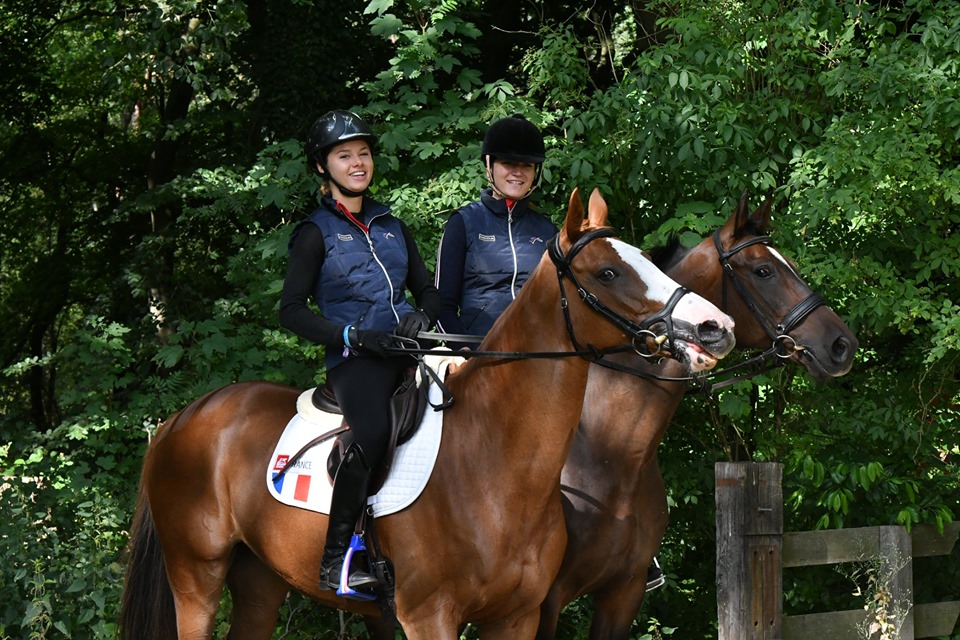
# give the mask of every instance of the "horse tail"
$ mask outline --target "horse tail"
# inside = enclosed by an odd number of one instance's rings
[[[134,515],[127,552],[127,563],[119,617],[120,640],[173,640],[177,639],[176,614],[172,592],[166,574],[163,553],[146,493],[141,483],[138,493],[138,504]]]

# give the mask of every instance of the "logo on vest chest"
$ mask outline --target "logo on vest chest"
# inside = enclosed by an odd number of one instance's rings
[[[352,235],[350,234],[346,234],[338,233],[337,236],[338,240],[347,242],[348,241],[353,241],[354,239]]]
[[[482,234],[483,233],[479,234],[478,235],[478,239],[483,242],[495,242],[496,240],[496,236],[494,235]]]

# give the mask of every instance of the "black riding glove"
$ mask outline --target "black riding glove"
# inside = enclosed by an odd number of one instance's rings
[[[357,350],[361,352],[365,352],[380,357],[386,357],[391,354],[387,353],[386,348],[392,346],[392,340],[390,334],[379,330],[371,329],[361,330],[351,327],[349,330],[349,337],[351,345]]]
[[[419,332],[428,330],[431,324],[429,319],[426,314],[420,311],[415,311],[404,315],[394,331],[395,335],[412,339],[416,339]]]

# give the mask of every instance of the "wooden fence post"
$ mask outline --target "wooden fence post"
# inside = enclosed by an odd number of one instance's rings
[[[913,640],[915,637],[912,556],[912,539],[903,527],[895,526],[879,527],[880,547],[880,555],[878,559],[878,568],[881,585],[887,590],[889,610],[884,612],[897,622],[897,637],[903,640]]]
[[[716,572],[719,631],[718,640],[780,640],[782,625],[782,546],[783,524],[782,465],[778,463],[717,463],[715,467],[717,552]]]

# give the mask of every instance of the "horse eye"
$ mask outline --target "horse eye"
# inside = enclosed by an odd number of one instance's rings
[[[773,271],[767,266],[759,266],[754,272],[757,277],[765,279],[770,277],[773,275]]]
[[[617,272],[610,268],[605,268],[598,273],[598,279],[602,282],[610,282],[617,278],[618,276]]]

